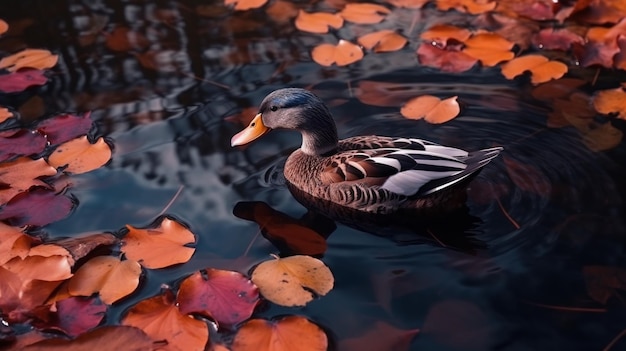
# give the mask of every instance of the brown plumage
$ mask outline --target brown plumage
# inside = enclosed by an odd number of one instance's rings
[[[328,109],[318,97],[303,89],[289,88],[274,91],[264,99],[255,118],[248,127],[231,139],[232,146],[248,143],[272,129],[281,128],[299,130],[303,136],[302,147],[291,154],[285,164],[284,175],[290,185],[312,196],[354,209],[372,213],[391,213],[401,209],[412,209],[424,212],[456,208],[465,202],[465,187],[470,179],[492,159],[498,155],[502,148],[492,148],[469,153],[460,149],[439,145],[428,141],[411,138],[397,138],[378,136],[358,136],[339,141],[333,119]]]

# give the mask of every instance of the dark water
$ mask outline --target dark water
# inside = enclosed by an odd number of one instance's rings
[[[425,26],[447,19],[431,9],[420,12],[395,11],[385,23],[405,29],[418,20],[408,34],[412,43],[400,52],[366,56],[364,60],[345,68],[323,68],[308,59],[309,49],[334,35],[312,35],[295,31],[291,23],[278,23],[261,10],[231,13],[216,2],[186,1],[21,1],[17,4],[0,4],[0,15],[12,25],[25,24],[24,32],[0,40],[0,51],[7,53],[25,47],[43,47],[61,55],[50,82],[41,89],[3,98],[0,104],[18,106],[38,95],[47,115],[59,111],[92,111],[100,134],[110,137],[116,149],[109,166],[75,178],[72,192],[80,204],[68,218],[43,228],[51,237],[70,236],[87,232],[116,231],[128,224],[139,227],[153,222],[182,185],[183,189],[166,213],[188,224],[198,238],[197,252],[189,263],[175,268],[150,272],[140,293],[112,309],[108,322],[114,323],[127,306],[158,292],[161,283],[173,283],[199,268],[212,267],[245,272],[278,250],[258,235],[258,225],[233,216],[233,206],[243,201],[260,201],[297,219],[308,211],[291,196],[280,178],[281,162],[300,144],[299,134],[276,131],[244,149],[231,149],[229,140],[242,126],[223,119],[259,103],[268,92],[286,86],[308,87],[330,104],[341,137],[371,134],[418,137],[470,150],[501,145],[506,151],[480,174],[469,190],[468,215],[453,215],[423,237],[406,228],[353,228],[338,222],[323,259],[336,277],[335,288],[327,295],[300,309],[270,307],[256,314],[261,317],[289,314],[305,315],[326,328],[338,349],[350,349],[344,341],[378,329],[382,321],[396,329],[422,329],[409,345],[411,350],[602,350],[626,327],[625,282],[613,288],[617,293],[603,306],[588,295],[583,270],[591,265],[626,269],[625,176],[626,144],[599,152],[591,150],[575,127],[549,128],[545,124],[552,105],[533,98],[527,80],[506,81],[496,69],[475,69],[463,74],[447,74],[419,66],[415,60],[416,37]],[[442,126],[407,120],[398,115],[402,96],[394,107],[374,107],[358,101],[364,81],[393,83],[410,97],[425,94],[444,96],[458,95],[464,107],[460,117]],[[116,52],[108,48],[100,32],[110,32],[116,25],[128,27],[144,35],[148,44],[141,50]],[[594,88],[613,87],[626,75],[602,71]],[[158,64],[151,68],[142,66],[136,54],[149,48],[158,54]],[[623,133],[626,123],[598,119],[598,126],[608,122]],[[355,37],[354,28],[340,30],[340,37]],[[580,70],[573,74],[592,77],[596,70]],[[22,109],[26,117],[39,118],[34,109]],[[626,349],[626,340],[619,341],[612,350]],[[206,16],[197,15],[199,5],[206,6]],[[448,13],[449,20],[462,16]]]

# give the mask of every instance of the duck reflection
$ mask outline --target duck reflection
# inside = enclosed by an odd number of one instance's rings
[[[401,245],[410,245],[429,244],[447,248],[473,255],[477,254],[488,246],[476,236],[481,220],[477,217],[470,215],[468,206],[463,206],[453,211],[442,214],[417,215],[408,210],[390,214],[373,214],[338,205],[329,201],[314,197],[287,183],[287,186],[296,200],[305,206],[308,210],[301,218],[295,218],[274,209],[265,202],[237,202],[233,212],[237,217],[255,222],[259,225],[262,235],[281,251],[281,255],[305,254],[320,257],[326,250],[326,240],[337,228],[337,222],[364,232],[387,238]]]

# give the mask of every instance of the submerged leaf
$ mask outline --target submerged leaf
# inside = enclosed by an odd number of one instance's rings
[[[302,351],[326,351],[328,348],[328,338],[321,328],[304,317],[296,316],[288,316],[277,321],[269,321],[261,319],[253,319],[246,322],[238,331],[233,340],[232,347],[232,351],[291,351],[295,350]]]
[[[273,260],[263,262],[256,267],[252,274],[251,279],[258,287],[263,297],[277,304],[284,306],[303,306],[314,299],[314,294],[324,296],[332,289],[334,282],[334,278],[329,268],[321,261],[309,256],[297,255],[284,258],[277,258]]]

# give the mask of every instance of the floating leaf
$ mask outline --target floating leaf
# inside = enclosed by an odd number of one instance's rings
[[[427,31],[425,31],[419,36],[423,40],[433,42],[442,47],[446,46],[448,41],[451,39],[453,39],[458,42],[463,42],[471,37],[471,32],[467,29],[454,26],[450,25],[441,24],[430,27]]]
[[[58,338],[46,339],[29,345],[21,349],[21,351],[73,351],[96,350],[105,351],[128,350],[156,350],[159,342],[154,342],[148,335],[138,328],[126,326],[103,326],[78,336],[76,339],[70,340]]]
[[[611,114],[616,113],[619,119],[626,119],[626,92],[621,88],[617,88],[615,89],[611,89],[599,91],[596,93],[593,99],[593,105],[596,110],[600,113],[605,114]]]
[[[108,233],[98,233],[100,234],[95,234],[75,236],[54,241],[53,243],[63,247],[71,253],[74,260],[78,260],[86,256],[98,246],[106,245],[107,246],[117,244],[119,243],[119,239],[113,235]]]
[[[46,225],[64,218],[70,213],[74,206],[72,199],[68,197],[51,190],[42,188],[38,188],[25,192],[21,192],[10,199],[0,213],[0,220],[4,220],[12,225],[19,226],[25,225],[42,226]]]
[[[220,325],[230,327],[246,320],[250,317],[259,300],[258,289],[248,278],[237,272],[212,269],[207,268],[205,272],[196,272],[184,280],[180,286],[177,298],[181,312],[185,314],[193,314],[198,313],[215,320]]]
[[[496,1],[489,2],[484,0],[437,0],[436,2],[438,10],[447,11],[453,9],[455,9],[461,12],[466,12],[472,14],[479,14],[490,11],[494,10],[497,4]]]
[[[92,297],[88,298],[82,297],[72,297],[55,302],[54,307],[54,311],[48,311],[48,315],[43,317],[39,315],[40,320],[36,324],[37,327],[42,328],[59,330],[70,336],[75,337],[99,325],[103,319],[107,308],[99,299]]]
[[[42,70],[22,70],[18,72],[13,72],[9,74],[1,75],[0,84],[0,92],[10,93],[17,92],[21,92],[29,87],[37,85],[42,85],[47,82],[47,78]]]
[[[143,266],[147,268],[162,268],[181,263],[187,262],[193,254],[196,249],[186,246],[195,242],[195,236],[191,231],[176,221],[168,218],[164,218],[158,227],[153,229],[143,229],[137,228],[127,225],[128,232],[122,240],[123,244],[122,251],[126,254],[127,258],[138,261]]]
[[[478,59],[483,65],[490,67],[495,65],[502,61],[507,61],[511,59],[515,56],[511,50],[515,44],[497,34],[484,32],[477,34],[468,39],[464,43],[466,47],[462,51],[471,57]]]
[[[315,47],[312,52],[311,55],[314,61],[324,66],[330,66],[334,63],[341,67],[358,61],[362,59],[364,55],[360,47],[348,41],[342,39],[336,46],[331,44],[321,44]]]
[[[51,176],[57,173],[55,168],[49,165],[41,158],[33,160],[27,157],[22,157],[10,162],[0,163],[0,185],[5,184],[0,187],[0,205],[5,203],[19,193],[27,190],[33,186],[47,186],[47,184],[37,178],[47,176]]]
[[[334,283],[334,279],[330,270],[323,262],[310,256],[297,255],[284,258],[277,258],[273,260],[263,262],[254,269],[251,279],[255,285],[257,285],[263,297],[277,304],[284,306],[303,306],[309,302],[314,298],[314,294],[322,296],[327,294],[332,288]]]
[[[13,117],[13,113],[8,110],[7,108],[1,107],[0,108],[0,123],[1,123],[7,120],[12,117]]]
[[[42,305],[56,288],[60,285],[62,281],[50,281],[34,280],[28,279],[1,266],[0,267],[0,300],[0,310],[2,310],[4,316],[8,316],[8,320],[16,322],[23,322],[31,318],[33,308]]]
[[[11,259],[15,257],[23,258],[27,256],[32,244],[35,240],[30,236],[24,233],[22,229],[16,228],[0,222],[0,265],[2,265]]]
[[[357,40],[360,45],[367,49],[372,50],[372,49],[376,52],[385,52],[396,51],[401,49],[407,44],[407,39],[401,35],[394,31],[390,30],[382,30],[376,32],[370,33],[360,37]]]
[[[584,38],[577,34],[567,29],[544,28],[532,37],[532,42],[534,46],[540,49],[555,50],[560,50],[565,51],[570,49],[573,43],[584,44]]]
[[[435,45],[428,43],[422,43],[418,48],[416,52],[419,63],[426,66],[438,68],[445,72],[463,72],[469,70],[479,61],[459,50],[449,50],[443,49]]]
[[[59,246],[51,244],[41,244],[31,248],[25,257],[16,257],[10,260],[3,265],[4,268],[20,276],[21,279],[26,280],[59,281],[70,278],[72,274],[71,270],[74,263],[73,259],[67,250]]]
[[[37,130],[44,134],[51,145],[55,145],[66,142],[84,135],[88,133],[92,125],[92,121],[90,117],[91,112],[88,112],[81,115],[67,114],[60,114],[52,117],[41,122],[37,125]]]
[[[432,0],[388,0],[386,1],[394,6],[402,8],[421,8],[427,3],[431,1]]]
[[[49,157],[48,161],[51,166],[56,167],[60,167],[67,166],[64,171],[77,174],[84,173],[97,169],[107,163],[111,157],[111,147],[106,143],[102,137],[98,139],[95,143],[91,144],[86,135],[81,137],[74,139],[59,145]]]
[[[343,25],[343,18],[336,14],[320,12],[314,13],[308,13],[302,10],[299,10],[298,15],[295,21],[295,26],[300,30],[313,33],[327,33],[330,27],[337,29],[341,28]]]
[[[269,0],[224,0],[224,4],[227,6],[235,4],[234,9],[237,10],[247,10],[255,8],[258,8],[264,5]]]
[[[4,34],[7,31],[9,27],[7,23],[4,20],[0,19],[0,35]]]
[[[367,332],[357,337],[344,339],[340,341],[340,345],[339,349],[346,350],[409,350],[411,342],[419,332],[419,329],[407,330],[402,330],[383,322],[377,321],[372,326]]]
[[[378,4],[368,3],[348,3],[339,14],[347,21],[362,24],[373,24],[381,22],[391,11],[387,8]]]
[[[261,319],[253,319],[246,322],[238,331],[233,340],[232,347],[232,351],[291,351],[295,350],[302,351],[326,351],[328,348],[328,338],[324,332],[320,327],[303,317],[297,316],[288,316],[277,321],[269,321]]]
[[[266,10],[266,12],[271,19],[275,22],[280,24],[284,24],[289,23],[292,19],[298,15],[299,10],[293,2],[286,0],[276,0],[271,3]]]
[[[563,76],[568,70],[567,65],[557,61],[551,61],[543,55],[528,55],[516,58],[502,65],[502,73],[507,79],[511,79],[527,71],[531,71],[531,83],[536,84],[546,82],[552,79],[557,79]]]
[[[49,50],[33,49],[26,49],[18,53],[5,57],[0,60],[0,69],[6,69],[13,72],[23,68],[42,69],[47,69],[55,66],[58,60],[58,56],[52,54]]]
[[[141,301],[129,309],[127,313],[122,320],[122,324],[139,328],[155,340],[166,340],[169,350],[192,351],[203,351],[209,339],[209,333],[207,324],[181,313],[176,306],[172,292],[167,290],[162,294]]]
[[[68,287],[68,292],[73,296],[90,296],[94,293],[99,293],[101,300],[107,304],[111,304],[131,294],[136,289],[139,284],[139,278],[141,274],[141,267],[136,261],[130,260],[121,261],[119,258],[111,256],[99,256],[91,259],[78,269],[73,277],[69,280]]]
[[[401,108],[401,113],[404,117],[412,119],[423,119],[430,123],[437,124],[447,122],[460,114],[460,107],[457,100],[457,96],[455,96],[442,100],[437,97],[429,95],[423,95],[410,100]]]
[[[24,129],[18,129],[16,130],[12,130],[0,132],[0,162],[2,162],[17,156],[26,156],[38,153],[44,150],[47,144],[45,137],[39,133]]]

